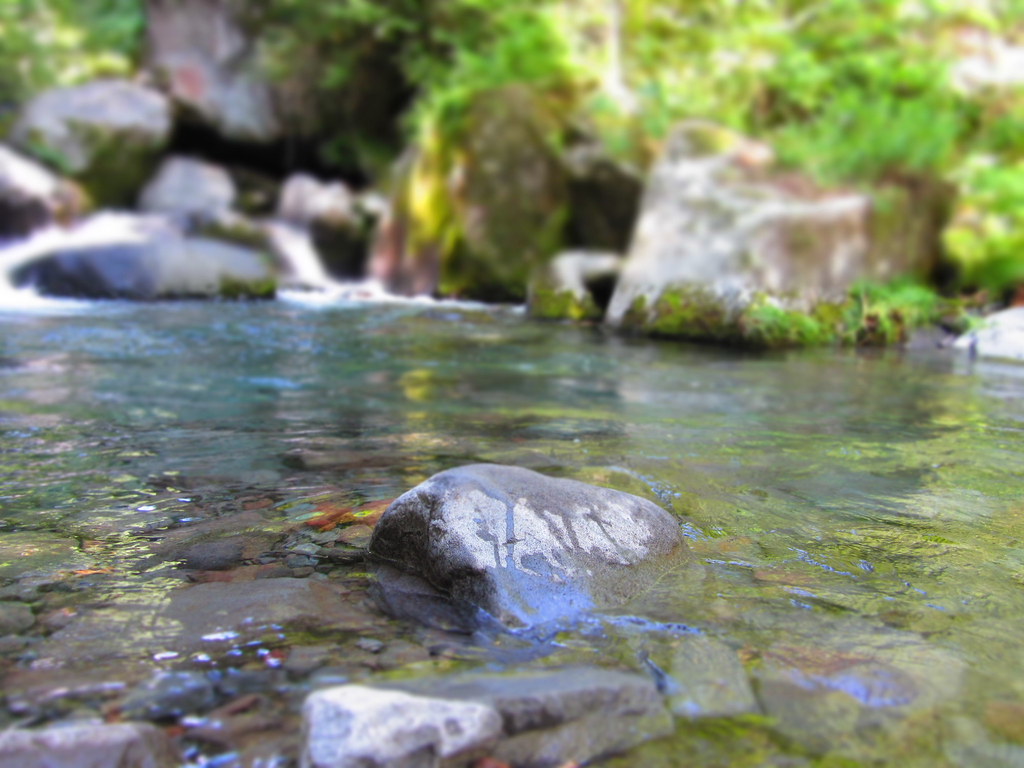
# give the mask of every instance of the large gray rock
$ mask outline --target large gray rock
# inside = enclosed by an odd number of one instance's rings
[[[37,163],[15,152],[4,145],[0,145],[0,240],[12,237],[20,237],[49,224],[63,213],[70,213],[68,209],[73,200],[73,189],[64,181]]]
[[[101,80],[77,86],[46,91],[31,101],[21,114],[10,137],[15,146],[58,168],[62,172],[80,180],[97,203],[112,205],[130,205],[150,172],[158,153],[167,143],[172,127],[170,103],[162,94],[132,82],[119,80]]]
[[[274,111],[271,86],[261,70],[255,41],[247,35],[238,17],[243,4],[226,0],[147,0],[147,48],[149,68],[165,86],[173,100],[194,116],[213,127],[226,138],[244,141],[267,142],[282,137],[281,123]]]
[[[144,212],[173,214],[203,220],[212,220],[230,210],[236,197],[235,185],[227,171],[216,165],[189,157],[173,156],[165,159],[155,175],[141,192],[138,207]]]
[[[508,627],[556,624],[580,614],[622,604],[673,559],[662,556],[687,554],[677,519],[655,504],[630,494],[566,479],[552,478],[518,467],[478,464],[441,472],[395,500],[380,519],[370,544],[370,553],[381,566],[379,584],[385,605],[395,613],[416,615],[418,589],[431,609],[417,617],[427,619],[439,602],[452,606],[451,623],[470,627],[489,616]]]
[[[308,697],[303,707],[304,729],[303,768],[427,768],[468,764],[474,758],[484,756],[497,741],[501,733],[501,717],[494,708],[475,702],[449,701],[443,699],[355,685],[348,685],[317,691]]]
[[[55,726],[40,730],[11,729],[0,732],[0,768],[174,768],[182,763],[162,731],[153,726],[133,723],[111,724],[90,723],[70,726]]]
[[[83,228],[86,234],[71,232],[65,237],[43,240],[36,251],[28,249],[13,272],[14,284],[21,286],[31,285],[45,295],[91,298],[119,298],[137,300],[195,297],[264,297],[274,294],[276,275],[269,258],[254,250],[206,238],[186,236],[166,219],[120,216],[113,219],[107,228],[99,217],[94,225],[88,221]]]
[[[920,262],[929,255],[914,247],[891,248],[875,240],[904,239],[903,223],[893,224],[873,208],[872,199],[862,195],[797,192],[780,179],[773,179],[767,170],[770,154],[763,148],[714,125],[690,121],[677,129],[651,174],[628,256],[607,313],[608,323],[671,336],[733,341],[746,339],[757,326],[747,315],[753,309],[809,312],[822,302],[844,302],[853,283],[861,279],[884,280],[928,266]]]
[[[1017,307],[993,314],[987,317],[981,327],[962,336],[955,343],[955,347],[982,357],[997,358],[1009,360],[1024,361],[1024,307]]]

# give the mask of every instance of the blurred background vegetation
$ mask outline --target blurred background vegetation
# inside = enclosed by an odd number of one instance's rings
[[[967,87],[955,77],[955,63],[972,53],[973,40],[994,39],[1011,46],[1024,43],[1024,0],[534,0],[528,4],[514,0],[256,0],[237,4],[258,34],[265,60],[277,78],[302,78],[306,98],[320,105],[329,126],[344,127],[343,93],[357,80],[371,83],[374,69],[401,79],[408,91],[407,106],[394,128],[398,143],[372,131],[360,138],[363,153],[381,168],[395,161],[397,145],[414,139],[435,150],[435,164],[456,147],[474,96],[511,84],[526,85],[558,118],[548,139],[556,145],[572,130],[596,137],[613,155],[642,169],[652,160],[673,123],[688,117],[708,118],[772,145],[779,162],[827,185],[867,186],[888,179],[922,176],[950,181],[958,186],[957,211],[944,243],[958,266],[957,288],[999,292],[1024,282],[1024,103],[1020,81],[1009,87]],[[0,127],[27,98],[47,87],[136,72],[144,51],[145,0],[0,0]],[[333,152],[351,152],[351,142],[338,140]]]

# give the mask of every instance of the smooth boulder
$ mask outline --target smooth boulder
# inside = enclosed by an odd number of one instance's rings
[[[114,298],[146,301],[167,298],[268,297],[274,294],[277,275],[268,257],[254,250],[207,238],[187,236],[170,221],[160,217],[96,216],[76,230],[27,244],[11,270],[14,284],[20,287],[32,286],[44,295],[81,298]]]
[[[377,564],[379,594],[387,611],[432,623],[470,629],[495,620],[507,628],[554,626],[591,611],[620,606],[688,552],[677,520],[662,508],[637,496],[568,479],[551,478],[529,470],[505,465],[476,464],[440,472],[391,503],[376,527],[368,550]]]
[[[26,106],[13,129],[11,140],[16,146],[82,182],[95,202],[106,205],[129,206],[154,165],[157,153],[165,147],[170,137],[172,126],[170,102],[160,93],[133,82],[121,80],[100,80],[78,86],[54,89],[41,93]]]

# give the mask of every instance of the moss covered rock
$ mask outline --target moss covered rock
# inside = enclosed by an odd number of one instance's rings
[[[172,127],[170,102],[159,93],[129,81],[102,80],[75,87],[54,89],[40,94],[26,106],[12,132],[12,143],[65,174],[79,180],[96,204],[121,207],[133,204],[140,188],[150,175],[159,153],[167,144]]]
[[[541,95],[525,87],[509,86],[478,95],[456,128],[435,125],[422,133],[416,147],[400,163],[390,215],[383,220],[372,259],[371,272],[394,290],[409,292],[413,286],[421,292],[433,276],[432,289],[446,295],[493,301],[524,301],[531,272],[548,261],[561,245],[568,199],[568,181],[556,147],[562,126],[557,112]]]
[[[906,324],[876,313],[853,288],[865,281],[883,281],[929,271],[934,264],[934,234],[939,213],[930,209],[926,218],[905,215],[914,195],[904,187],[887,189],[881,206],[870,195],[832,192],[811,188],[808,183],[772,172],[768,166],[769,155],[752,142],[715,125],[695,121],[679,126],[652,172],[644,197],[640,219],[606,318],[612,325],[677,338],[772,347],[815,344],[840,339],[872,344],[901,339]]]

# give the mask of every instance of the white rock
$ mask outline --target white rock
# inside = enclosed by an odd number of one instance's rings
[[[347,685],[318,691],[308,697],[303,708],[304,736],[303,768],[426,768],[483,755],[496,744],[502,732],[501,717],[495,709],[484,704],[437,699],[355,685]]]
[[[993,314],[986,318],[984,326],[960,337],[955,343],[955,348],[967,350],[982,357],[997,358],[1020,361],[1024,361],[1024,307],[1017,307]]]

